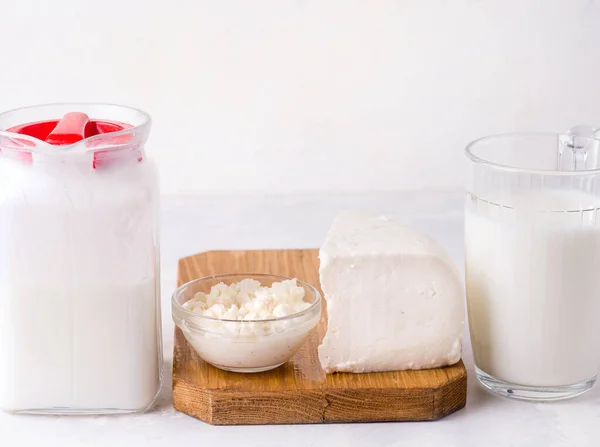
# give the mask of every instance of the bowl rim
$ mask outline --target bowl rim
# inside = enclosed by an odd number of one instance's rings
[[[185,315],[198,319],[204,319],[208,321],[238,323],[242,324],[247,323],[269,323],[290,320],[311,313],[316,308],[321,309],[322,299],[321,294],[317,288],[306,282],[295,277],[264,273],[257,273],[245,272],[243,273],[231,273],[211,275],[198,278],[189,281],[176,288],[171,297],[172,307]],[[273,278],[279,281],[290,280],[294,279],[301,285],[314,293],[316,300],[309,307],[299,312],[281,317],[265,319],[241,320],[224,319],[202,315],[184,308],[177,300],[183,290],[194,284],[210,280],[231,277],[244,277],[241,279],[267,278],[265,277]]]

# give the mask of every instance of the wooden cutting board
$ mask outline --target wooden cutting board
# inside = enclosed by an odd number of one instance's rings
[[[392,421],[415,421],[436,420],[464,407],[466,402],[467,376],[462,361],[453,366],[428,370],[360,374],[340,373],[325,375],[320,366],[317,355],[317,347],[326,330],[325,305],[321,322],[291,361],[274,370],[262,373],[244,374],[222,371],[202,361],[187,342],[179,328],[175,330],[173,373],[173,405],[178,410],[208,423],[218,425],[319,423]],[[261,250],[257,251],[227,251],[203,253],[179,260],[178,283],[182,284],[196,278],[216,274],[249,272],[274,274],[295,277],[319,287],[317,250]]]

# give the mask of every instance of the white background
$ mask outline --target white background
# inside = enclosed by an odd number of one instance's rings
[[[98,101],[122,103],[143,108],[152,114],[155,123],[148,149],[159,162],[164,193],[350,191],[458,187],[462,180],[462,148],[466,142],[484,134],[520,130],[561,130],[579,123],[600,123],[600,2],[591,0],[258,0],[250,1],[214,0],[1,0],[0,110],[44,102],[69,101]]]

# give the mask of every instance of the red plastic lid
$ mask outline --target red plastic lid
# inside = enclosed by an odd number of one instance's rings
[[[10,132],[27,135],[41,140],[54,145],[70,145],[82,140],[96,135],[109,133],[123,130],[133,127],[128,124],[103,120],[90,119],[86,114],[79,112],[66,113],[62,119],[49,120],[19,125],[6,129]]]
[[[90,119],[86,114],[79,112],[66,113],[62,119],[57,119],[23,124],[11,127],[7,131],[29,136],[46,142],[50,144],[59,146],[70,145],[87,138],[101,134],[106,134],[132,128],[129,124],[104,120]],[[93,169],[98,167],[99,161],[107,158],[102,153],[106,151],[98,151],[94,153]],[[27,154],[29,159],[31,161],[31,154]],[[141,154],[137,159],[141,162]]]

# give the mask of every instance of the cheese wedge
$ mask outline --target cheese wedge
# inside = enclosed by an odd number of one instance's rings
[[[335,371],[356,373],[382,371],[433,368],[457,363],[461,356],[461,340],[464,322],[464,290],[461,275],[444,249],[432,239],[408,227],[381,217],[344,213],[336,218],[320,251],[320,280],[327,303],[328,321],[327,333],[318,349],[319,360],[326,373]]]

